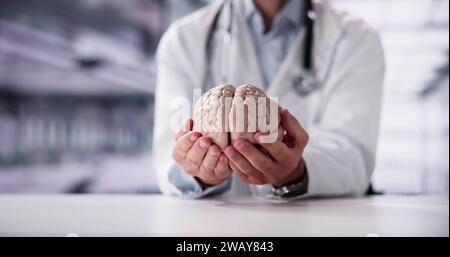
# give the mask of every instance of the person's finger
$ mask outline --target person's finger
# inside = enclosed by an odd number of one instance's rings
[[[209,147],[209,148],[201,163],[199,171],[199,176],[202,177],[210,177],[214,176],[214,170],[216,166],[216,164],[219,158],[221,153],[220,149],[217,145],[213,145]]]
[[[262,173],[257,170],[249,163],[247,159],[232,146],[227,146],[224,150],[225,155],[229,158],[231,164],[232,162],[236,168],[243,173],[250,177],[254,177],[258,179],[262,179],[263,175]]]
[[[273,170],[274,166],[273,160],[268,156],[263,153],[254,146],[247,141],[248,140],[239,139],[234,142],[233,145],[250,163],[251,165],[264,174],[269,172]]]
[[[218,161],[214,170],[214,172],[218,178],[224,178],[229,177],[232,173],[228,160],[228,158],[222,153],[221,153]]]
[[[242,182],[249,184],[257,185],[261,185],[266,184],[265,179],[263,178],[257,178],[251,177],[241,172],[234,164],[230,163],[230,165],[236,174]]]
[[[200,165],[208,149],[211,144],[211,140],[207,137],[200,137],[194,144],[188,152],[186,156],[186,160],[191,164],[197,167]]]
[[[201,134],[198,132],[189,132],[179,138],[175,145],[172,155],[173,159],[177,162],[179,162],[184,161],[188,152],[192,147],[197,140],[197,139],[201,137]]]
[[[281,121],[282,125],[285,130],[288,137],[293,138],[294,142],[296,146],[305,146],[308,140],[308,135],[298,121],[287,109],[283,109],[281,112]]]
[[[269,152],[270,156],[278,162],[284,162],[291,159],[293,154],[292,152],[285,143],[279,140],[276,141],[272,143],[261,143],[260,140],[261,133],[256,133],[254,137],[256,142]]]
[[[240,171],[239,169],[234,163],[230,162],[229,165],[230,167],[242,181],[247,182],[247,181],[249,177],[249,176]]]
[[[180,129],[176,134],[176,135],[175,139],[178,140],[179,138],[187,133],[192,130],[193,122],[194,121],[190,118],[189,118],[182,124]]]

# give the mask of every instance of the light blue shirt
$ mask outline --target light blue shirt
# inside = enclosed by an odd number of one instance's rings
[[[303,0],[290,0],[285,4],[280,12],[274,18],[270,32],[265,33],[265,27],[262,15],[255,5],[253,0],[244,0],[243,5],[245,15],[254,44],[263,80],[265,84],[264,87],[267,88],[273,80],[285,58],[290,48],[298,35],[303,23],[302,11],[303,7]]]
[[[252,0],[242,0],[245,15],[255,47],[261,72],[265,85],[261,85],[267,88],[277,73],[287,54],[290,47],[300,31],[302,23],[302,14],[303,0],[289,0],[280,12],[275,16],[271,29],[268,33],[264,33],[265,29],[262,16]],[[179,189],[184,196],[191,198],[199,198],[208,195],[220,194],[230,189],[231,185],[231,178],[218,185],[204,189],[199,184],[195,179],[184,172],[178,165],[174,164],[174,166],[169,173],[169,181]]]

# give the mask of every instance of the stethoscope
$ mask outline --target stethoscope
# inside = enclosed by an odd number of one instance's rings
[[[320,87],[320,84],[316,77],[313,66],[313,41],[314,37],[313,32],[315,13],[313,7],[312,0],[304,0],[304,4],[303,13],[305,30],[302,66],[295,77],[292,81],[292,86],[296,93],[302,96],[306,96]],[[233,7],[232,0],[223,0],[218,8],[216,13],[213,17],[212,22],[207,37],[205,49],[206,49],[206,71],[202,87],[207,87],[208,82],[212,81],[212,60],[213,38],[218,27],[218,23],[221,15],[226,12],[227,17],[228,17],[222,40],[220,78],[221,84],[226,84],[228,81],[229,56],[230,57],[229,51],[232,40]]]

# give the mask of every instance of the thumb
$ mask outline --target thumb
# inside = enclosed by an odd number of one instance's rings
[[[182,131],[185,133],[190,132],[192,130],[193,126],[193,120],[192,118],[188,118],[185,122],[182,127]]]
[[[180,129],[176,134],[175,139],[177,140],[182,136],[187,133],[191,131],[193,126],[193,120],[190,118],[189,118],[182,124]]]
[[[281,110],[281,122],[283,127],[286,131],[287,137],[294,141],[295,143],[300,145],[301,146],[307,145],[306,144],[308,140],[308,135],[307,133],[300,124],[298,120],[286,109]]]

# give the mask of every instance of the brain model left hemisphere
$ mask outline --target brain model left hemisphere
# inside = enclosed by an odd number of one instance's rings
[[[213,142],[223,149],[229,144],[229,132],[228,117],[231,106],[231,101],[235,91],[234,87],[230,85],[222,85],[211,89],[202,96],[200,98],[196,104],[193,118],[194,122],[192,130],[200,132],[205,136],[210,137]]]
[[[281,140],[283,133],[280,123],[280,117],[278,104],[271,100],[260,88],[247,84],[235,88],[230,85],[221,85],[211,89],[201,96],[195,106],[193,119],[194,123],[193,130],[200,132],[205,136],[207,136],[216,144],[223,149],[237,139],[245,139],[252,143],[256,143],[253,136],[257,132],[263,132],[271,135],[268,140]]]

